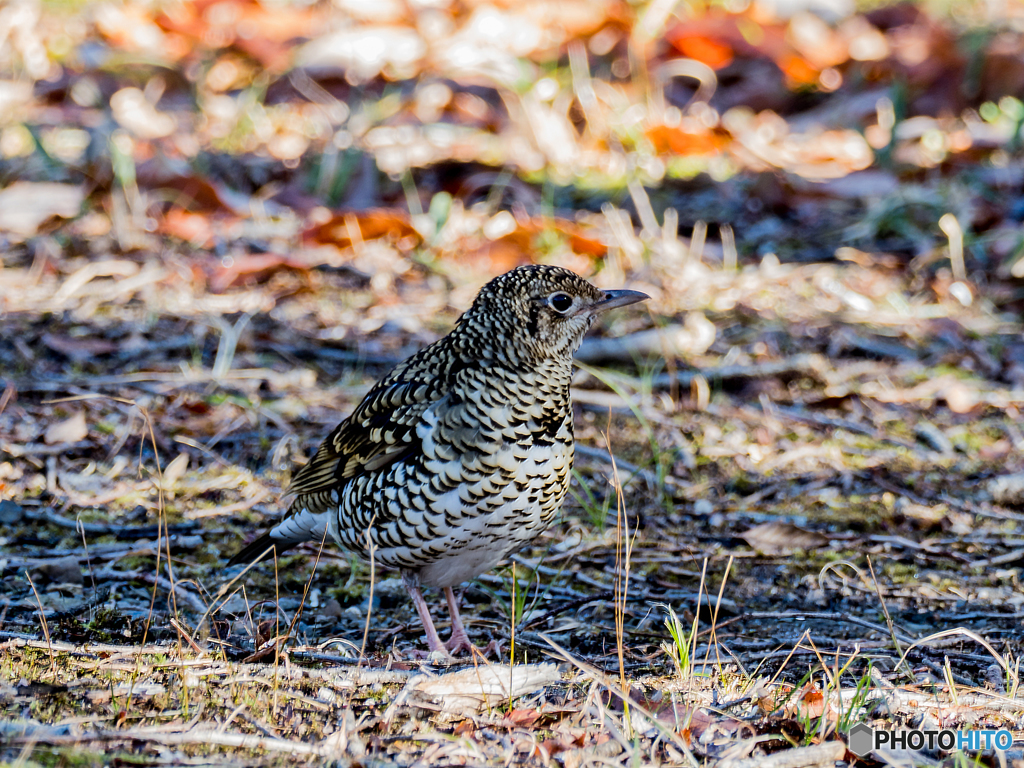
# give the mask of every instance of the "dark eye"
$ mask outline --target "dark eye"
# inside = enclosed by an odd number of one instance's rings
[[[556,292],[549,297],[549,304],[554,310],[560,313],[566,313],[573,305],[573,300],[568,294],[561,292]]]

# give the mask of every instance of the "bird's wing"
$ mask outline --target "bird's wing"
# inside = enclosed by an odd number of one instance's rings
[[[311,461],[301,468],[292,480],[288,492],[304,497],[330,491],[340,483],[359,474],[380,469],[418,447],[416,429],[426,410],[444,394],[444,387],[437,381],[408,380],[383,380],[373,389],[351,415],[336,428],[320,446]]]
[[[284,518],[267,533],[233,558],[232,563],[249,561],[272,547],[279,553],[300,542],[324,540],[330,525],[331,509],[339,504],[335,494],[346,481],[365,473],[376,471],[420,449],[417,428],[429,408],[445,397],[455,376],[465,363],[458,363],[440,368],[429,357],[430,347],[401,364],[375,385],[347,419],[337,426],[321,445],[312,459],[295,474],[288,489],[296,498]]]

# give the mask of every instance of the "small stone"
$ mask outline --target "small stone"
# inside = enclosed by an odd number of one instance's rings
[[[391,577],[382,580],[376,583],[374,589],[375,594],[386,597],[390,597],[403,596],[407,594],[405,586],[399,578]]]
[[[829,604],[829,600],[824,590],[815,588],[808,591],[804,598],[804,605],[808,608],[826,608]]]
[[[21,520],[24,515],[24,511],[22,507],[14,501],[8,500],[0,501],[0,523],[9,525],[17,523]]]
[[[55,560],[41,565],[35,570],[50,582],[60,584],[76,584],[81,585],[83,581],[83,574],[77,558],[72,556]]]
[[[341,618],[344,614],[341,606],[338,600],[331,598],[325,602],[318,612],[318,616],[329,619],[336,619]]]
[[[229,598],[224,604],[220,606],[219,612],[230,615],[247,615],[248,609],[245,601],[241,594],[237,593]]]
[[[693,513],[697,516],[706,516],[711,514],[714,509],[713,505],[709,500],[701,498],[695,501],[693,507]]]
[[[192,550],[197,549],[204,544],[204,538],[199,535],[175,535],[170,542],[173,549],[184,550]]]
[[[1009,506],[1024,506],[1024,473],[1016,473],[993,478],[988,484],[988,489],[996,503]]]

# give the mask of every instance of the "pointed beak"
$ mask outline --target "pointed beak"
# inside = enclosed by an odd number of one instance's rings
[[[646,294],[638,291],[628,290],[613,290],[604,292],[604,297],[600,300],[580,311],[593,314],[643,301],[651,298]]]

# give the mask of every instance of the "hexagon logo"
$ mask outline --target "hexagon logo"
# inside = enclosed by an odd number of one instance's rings
[[[861,722],[856,724],[849,729],[847,740],[848,747],[856,756],[863,757],[872,752],[874,740],[873,736],[874,730],[865,723]]]

